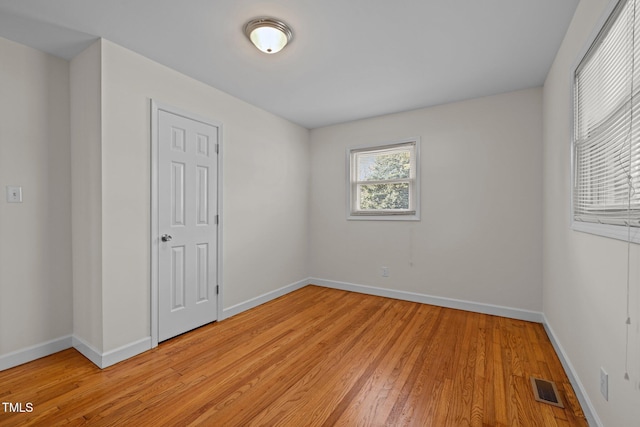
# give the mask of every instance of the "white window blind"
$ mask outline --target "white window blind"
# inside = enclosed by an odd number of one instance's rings
[[[640,88],[640,60],[640,29],[635,11],[640,0],[621,0],[575,71],[574,92],[574,129],[573,150],[574,154],[573,207],[574,220],[604,224],[640,226],[640,142],[638,138],[640,129],[640,113],[637,93]]]

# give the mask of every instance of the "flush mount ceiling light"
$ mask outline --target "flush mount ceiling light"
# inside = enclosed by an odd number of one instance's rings
[[[292,38],[292,31],[286,23],[269,17],[261,17],[252,20],[245,24],[244,29],[245,34],[258,49],[268,54],[276,53],[283,49]]]

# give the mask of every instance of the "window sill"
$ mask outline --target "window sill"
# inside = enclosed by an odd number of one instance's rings
[[[587,233],[604,237],[611,238],[627,242],[629,236],[627,227],[623,226],[593,223],[577,221],[572,221],[571,228],[575,231]],[[640,228],[632,227],[630,236],[632,243],[640,244]]]
[[[391,215],[355,215],[347,214],[347,220],[354,220],[377,221],[420,221],[420,217],[419,214],[405,215],[397,215],[399,214]]]

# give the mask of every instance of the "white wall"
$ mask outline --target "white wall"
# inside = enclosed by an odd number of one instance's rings
[[[541,220],[542,90],[537,88],[311,130],[312,181],[311,186],[310,271],[312,277],[535,311],[542,309],[541,276]],[[346,221],[345,151],[346,147],[387,142],[415,136],[421,137],[421,190],[422,218],[421,222],[369,221]],[[381,265],[390,268],[390,277],[384,279],[380,274]]]
[[[150,98],[211,119],[222,124],[223,161],[223,288],[225,309],[303,279],[308,275],[307,259],[309,131],[110,42],[102,41],[102,280],[105,353],[150,335]]]
[[[149,100],[153,98],[222,123],[224,151],[224,239],[223,280],[226,309],[309,276],[543,312],[604,425],[633,426],[640,417],[640,249],[632,247],[631,312],[629,364],[630,381],[624,381],[625,332],[626,243],[569,230],[571,69],[609,0],[582,0],[544,87],[359,121],[308,131],[109,42],[100,40],[70,63],[0,38],[0,235],[0,357],[73,333],[102,353],[149,336],[149,205],[150,131]],[[422,222],[346,221],[345,151],[348,146],[385,142],[415,136],[422,138]],[[5,185],[22,185],[24,204],[6,204]],[[609,403],[599,395],[599,367],[610,372]],[[390,278],[379,277],[382,265],[390,267]]]
[[[71,226],[71,192],[69,126],[69,67],[68,62],[13,42],[0,38],[0,148],[0,356],[70,335],[72,331]],[[7,204],[5,189],[7,185],[23,186],[23,204]]]
[[[309,131],[102,39],[68,62],[0,38],[2,99],[0,170],[1,193],[0,210],[0,367],[9,366],[70,346],[71,340],[95,361],[115,350],[150,338],[150,102],[151,98],[221,123],[223,151],[223,282],[224,309],[237,306],[308,277],[308,243]],[[7,204],[4,199],[4,185],[23,186],[25,202],[21,204]],[[38,352],[25,351],[30,346],[38,346]],[[57,341],[55,346],[45,344],[51,340]]]
[[[638,425],[640,418],[640,336],[639,332],[640,324],[640,252],[636,244],[632,246],[631,264],[631,314],[633,323],[629,330],[630,343],[629,360],[630,381],[624,381],[625,363],[626,272],[627,246],[624,242],[577,232],[570,230],[570,150],[572,102],[570,85],[573,68],[603,12],[610,0],[581,0],[561,47],[544,85],[544,150],[543,271],[543,309],[549,324],[567,355],[603,425],[621,427]],[[605,401],[600,392],[599,371],[602,366],[609,374],[609,402]]]
[[[113,363],[120,348],[134,344],[132,352],[145,349],[138,344],[150,340],[150,103],[152,99],[222,123],[223,166],[222,213],[223,258],[222,263],[224,308],[237,307],[308,277],[308,241],[309,131],[107,41],[99,39],[70,63],[0,38],[1,73],[0,182],[3,188],[0,203],[0,369],[70,346],[72,342],[97,363]],[[6,204],[4,196],[4,185],[22,185],[25,199],[23,204]],[[37,351],[24,350],[36,345]]]
[[[150,98],[222,122],[224,155],[223,174],[224,304],[227,309],[309,276],[376,287],[543,312],[604,426],[633,426],[640,417],[640,249],[632,247],[629,372],[632,380],[624,381],[626,243],[572,231],[569,224],[571,69],[609,0],[582,0],[544,87],[380,117],[308,131],[107,41],[99,41],[70,63],[0,38],[0,92],[0,325],[0,356],[73,333],[100,352],[108,352],[149,336]],[[415,136],[422,138],[422,220],[418,222],[346,221],[345,149],[350,146],[390,141]],[[24,204],[7,204],[3,187],[14,184],[23,186]],[[607,403],[599,394],[599,367],[610,373],[610,397]],[[382,265],[390,268],[390,278],[379,276]]]
[[[103,348],[102,291],[102,197],[101,101],[101,50],[99,40],[74,58],[70,63],[71,129],[71,142],[72,198],[71,202],[72,218],[73,282],[73,336],[96,351],[101,352]]]

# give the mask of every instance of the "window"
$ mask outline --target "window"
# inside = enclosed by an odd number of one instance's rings
[[[615,8],[576,69],[574,76],[574,103],[572,212],[574,229],[627,239],[627,226],[640,227],[640,114],[638,98],[640,85],[640,45],[640,26],[635,11],[640,0],[621,0]]]
[[[417,138],[383,145],[348,149],[348,174],[349,178],[348,187],[348,219],[355,219],[419,220],[419,176],[418,172],[419,158],[419,142]]]

